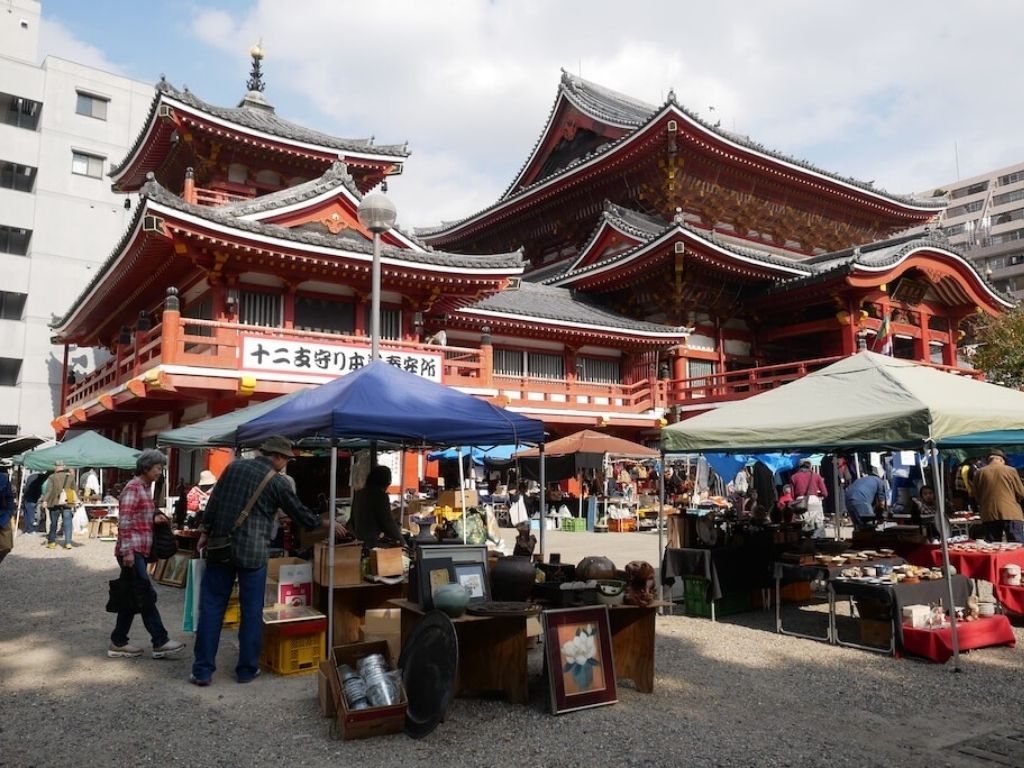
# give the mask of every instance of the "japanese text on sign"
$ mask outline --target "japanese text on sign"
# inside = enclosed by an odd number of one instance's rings
[[[320,343],[250,337],[243,337],[242,350],[242,368],[246,369],[339,376],[353,372],[365,366],[371,359],[369,346]],[[380,356],[382,360],[405,371],[439,383],[441,379],[442,359],[440,355],[382,350]]]

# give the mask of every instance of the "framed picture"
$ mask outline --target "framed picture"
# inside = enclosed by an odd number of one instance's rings
[[[167,560],[165,559],[160,559],[148,565],[151,580],[155,582],[160,582],[162,578],[163,572],[166,566]]]
[[[487,564],[487,548],[483,545],[426,545],[417,547],[416,555],[417,563],[433,559],[449,559],[454,563],[478,563]]]
[[[184,587],[187,579],[189,562],[192,558],[192,553],[188,551],[179,550],[171,557],[167,559],[165,566],[158,581],[162,584],[179,587]]]
[[[418,572],[420,604],[425,611],[434,608],[433,593],[439,587],[454,582],[454,570],[451,558],[432,558],[421,563]]]
[[[605,606],[587,607],[544,611],[542,615],[546,658],[551,696],[552,713],[556,714],[617,703],[616,681],[608,612]]]
[[[485,565],[481,563],[458,563],[453,565],[454,575],[454,581],[466,588],[470,595],[470,603],[489,602],[491,598]]]

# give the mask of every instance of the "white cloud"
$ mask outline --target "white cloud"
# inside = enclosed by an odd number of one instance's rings
[[[40,24],[38,49],[40,60],[50,55],[114,74],[125,75],[123,68],[109,60],[101,50],[76,38],[73,32],[57,19],[43,16]]]
[[[192,20],[196,37],[244,66],[243,52],[260,36],[269,55],[264,64],[271,101],[300,104],[310,126],[344,136],[376,135],[378,143],[410,142],[412,153],[404,175],[392,184],[406,223],[426,225],[471,214],[494,202],[528,156],[554,102],[560,67],[652,103],[661,103],[671,87],[683,105],[766,146],[897,192],[921,191],[952,180],[953,141],[958,142],[963,177],[1024,159],[1017,125],[1024,121],[1024,103],[1009,84],[1020,68],[1018,32],[1024,21],[1024,4],[933,2],[926,5],[865,0],[855,3],[824,3],[801,0],[698,5],[667,0],[630,5],[608,0],[495,0],[491,2],[395,0],[372,3],[326,0],[291,3],[261,0],[243,13],[221,11],[215,0]]]

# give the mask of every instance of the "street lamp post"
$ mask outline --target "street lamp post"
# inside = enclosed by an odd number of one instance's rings
[[[380,335],[381,247],[380,235],[394,226],[397,215],[395,206],[388,197],[380,193],[371,193],[363,198],[357,212],[360,223],[373,233],[373,254],[371,284],[371,360],[377,360],[379,356]]]

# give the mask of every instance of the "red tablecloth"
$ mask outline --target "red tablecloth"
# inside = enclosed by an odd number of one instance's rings
[[[949,552],[950,562],[960,574],[973,578],[982,579],[992,583],[996,597],[1009,610],[1017,614],[1024,614],[1024,590],[1000,584],[1001,568],[1009,564],[1016,564],[1024,568],[1024,548],[1006,551],[985,552],[977,551],[965,551],[951,548]],[[941,565],[941,548],[937,548],[931,554],[933,565]]]
[[[1003,614],[968,622],[957,622],[959,647],[961,651],[1001,645],[1015,646],[1016,639],[1008,619]],[[951,628],[946,628],[937,630],[919,629],[903,626],[903,651],[928,658],[939,663],[945,663],[952,655]]]

